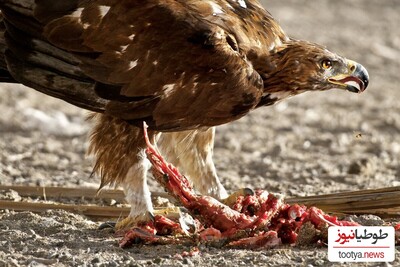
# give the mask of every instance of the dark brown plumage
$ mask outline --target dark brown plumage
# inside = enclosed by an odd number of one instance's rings
[[[0,67],[4,69],[0,74],[3,81],[17,81],[42,92],[62,99],[80,107],[97,112],[90,150],[97,158],[95,169],[102,176],[102,184],[122,184],[132,205],[130,218],[143,219],[152,208],[146,182],[147,168],[143,153],[144,145],[140,127],[145,120],[150,126],[152,136],[169,159],[189,175],[195,186],[200,192],[222,198],[227,197],[226,191],[220,183],[212,161],[214,126],[236,120],[256,108],[273,104],[287,97],[307,91],[321,91],[333,88],[342,88],[354,92],[362,92],[368,86],[368,74],[361,65],[337,55],[316,44],[289,38],[272,17],[256,0],[80,0],[1,0],[0,5],[4,18],[5,34],[0,37],[2,55]],[[157,132],[164,132],[160,137]]]

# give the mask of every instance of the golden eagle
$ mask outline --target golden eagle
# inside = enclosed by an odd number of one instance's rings
[[[0,58],[1,82],[17,82],[80,107],[93,111],[94,127],[90,141],[90,152],[96,156],[95,170],[102,178],[102,185],[122,185],[131,206],[130,215],[120,226],[148,219],[153,209],[146,180],[149,165],[143,152],[146,146],[141,127],[144,121],[149,125],[150,137],[170,162],[179,167],[189,178],[198,192],[221,199],[227,198],[228,194],[219,180],[212,160],[215,126],[233,121],[260,107],[271,105],[286,98],[307,91],[324,91],[335,87],[357,93],[367,89],[369,77],[364,66],[329,51],[321,45],[289,38],[274,19],[257,0],[91,0],[0,0],[2,19],[0,42],[2,54]]]

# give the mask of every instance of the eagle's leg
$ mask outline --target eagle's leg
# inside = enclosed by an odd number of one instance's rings
[[[177,167],[191,182],[195,190],[201,194],[211,196],[219,200],[226,199],[228,195],[225,189],[219,180],[213,160],[213,152],[215,131],[215,127],[204,130],[197,130],[178,132],[162,133],[157,143],[158,147],[167,160]]]
[[[136,162],[129,168],[129,170],[124,180],[121,184],[123,188],[126,198],[126,200],[131,207],[131,209],[128,217],[120,221],[116,225],[116,230],[124,230],[129,229],[141,223],[150,221],[154,218],[153,211],[153,207],[151,199],[151,194],[147,184],[147,173],[150,167],[142,149],[138,154],[137,159],[133,160]]]
[[[135,127],[120,119],[107,115],[102,114],[92,115],[95,122],[90,141],[89,152],[95,155],[96,159],[96,163],[94,169],[101,177],[101,187],[108,185],[115,186],[119,185],[123,187],[126,197],[127,202],[132,206],[128,217],[118,222],[116,226],[117,230],[124,230],[143,222],[147,222],[153,219],[153,208],[147,183],[147,175],[150,165],[144,152],[146,147],[143,135],[142,129]],[[154,144],[155,132],[149,132],[149,137]]]

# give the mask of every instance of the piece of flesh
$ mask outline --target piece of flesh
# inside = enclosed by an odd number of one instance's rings
[[[246,248],[272,247],[282,244],[294,244],[299,240],[306,240],[313,242],[326,240],[327,227],[332,225],[343,226],[357,226],[356,222],[340,221],[335,217],[325,214],[320,209],[313,207],[308,208],[298,204],[290,205],[285,203],[283,196],[262,190],[256,190],[254,195],[238,196],[236,202],[228,206],[213,198],[208,196],[197,195],[186,177],[182,175],[174,166],[165,161],[155,146],[150,143],[145,125],[144,132],[147,145],[146,154],[152,165],[152,171],[155,178],[195,219],[194,231],[190,232],[186,224],[177,222],[161,216],[156,216],[154,220],[129,230],[119,245],[124,246],[137,242],[151,243],[170,243],[191,242],[195,244],[199,242],[206,242],[220,246],[225,245],[229,247]],[[307,238],[298,237],[307,234]]]

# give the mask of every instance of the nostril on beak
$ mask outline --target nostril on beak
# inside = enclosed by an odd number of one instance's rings
[[[357,66],[353,65],[350,67],[350,71],[353,73],[355,71],[356,67]]]

